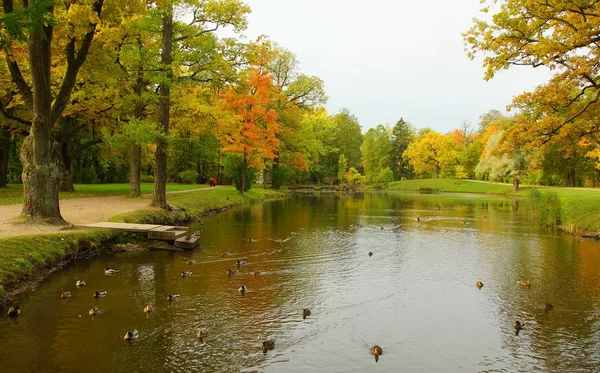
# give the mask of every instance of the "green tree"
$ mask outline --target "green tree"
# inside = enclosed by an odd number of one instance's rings
[[[345,178],[346,180],[346,174],[348,167],[347,159],[346,158],[344,154],[341,154],[339,158],[339,164],[337,176],[339,183],[340,190],[344,189]]]
[[[336,126],[335,129],[335,138],[334,143],[336,148],[339,149],[340,154],[344,154],[347,159],[348,166],[358,168],[360,167],[361,155],[360,148],[363,138],[362,139],[361,127],[356,117],[350,113],[349,109],[343,109],[333,117]],[[338,164],[339,157],[335,159],[335,164]]]
[[[513,187],[513,191],[516,192],[519,190],[520,182],[527,172],[529,164],[531,158],[521,149],[514,147],[510,150],[503,148],[503,137],[506,131],[499,131],[494,133],[490,136],[485,148],[484,155],[476,168],[477,173],[488,173],[491,179],[504,181],[504,178],[509,177],[512,179]]]
[[[362,156],[362,163],[365,177],[368,183],[372,184],[372,183],[376,182],[377,177],[383,169],[390,168],[391,170],[392,163],[391,165],[392,144],[390,138],[390,130],[382,125],[379,125],[375,128],[369,129],[364,136],[363,142],[360,148]]]
[[[407,122],[402,117],[392,129],[391,148],[392,146],[391,157],[393,166],[392,168],[395,180],[408,179],[412,177],[412,172],[408,164],[404,159],[402,155],[406,150],[411,142],[413,142],[416,135],[416,131],[414,127]]]

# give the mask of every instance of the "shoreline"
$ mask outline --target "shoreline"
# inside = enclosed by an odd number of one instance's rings
[[[52,233],[23,235],[0,238],[0,309],[11,302],[14,296],[33,289],[56,271],[76,260],[88,260],[102,253],[118,252],[127,250],[126,244],[135,240],[132,234],[124,231],[105,229],[79,229],[73,226],[73,229]],[[287,198],[288,194],[283,192],[263,189],[254,189],[247,192],[242,196],[233,188],[214,188],[212,193],[205,191],[178,194],[169,199],[170,205],[178,207],[181,211],[168,211],[151,208],[142,209],[113,216],[109,221],[179,225],[218,213],[252,204]]]

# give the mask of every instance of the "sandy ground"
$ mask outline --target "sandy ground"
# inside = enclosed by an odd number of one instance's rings
[[[98,197],[75,199],[66,199],[60,201],[61,214],[66,221],[73,225],[80,225],[101,222],[106,222],[111,216],[148,207],[151,201],[150,195],[145,195],[140,199],[133,199],[120,196]],[[16,218],[20,215],[22,208],[22,204],[15,205],[0,205],[0,238],[13,236],[44,233],[48,233],[60,231],[62,227],[48,225],[34,224],[19,224],[11,223],[12,219]],[[208,188],[171,192],[167,194],[186,193],[199,190],[210,189]]]

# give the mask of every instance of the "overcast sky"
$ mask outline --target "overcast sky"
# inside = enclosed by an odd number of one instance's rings
[[[503,72],[487,83],[483,79],[484,71],[480,61],[471,61],[466,56],[461,34],[470,27],[473,17],[479,16],[480,0],[361,0],[244,0],[253,8],[245,35],[252,39],[263,33],[298,56],[303,74],[318,76],[324,80],[328,98],[327,109],[331,114],[346,106],[358,118],[364,130],[379,124],[394,124],[402,117],[418,128],[429,127],[441,132],[448,132],[458,127],[465,119],[476,126],[480,115],[492,109],[503,111],[515,95],[533,88],[547,79],[547,72],[526,67]]]

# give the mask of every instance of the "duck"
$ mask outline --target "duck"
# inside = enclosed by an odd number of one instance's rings
[[[173,300],[178,298],[181,296],[178,294],[169,294],[167,299],[170,301],[174,301]]]
[[[236,275],[240,271],[232,269],[228,269],[227,274],[228,272],[228,277],[231,277]]]
[[[79,287],[81,287],[86,286],[86,282],[83,280],[77,280],[76,282],[76,286]]]
[[[266,354],[268,350],[273,350],[275,346],[275,340],[271,339],[270,339],[262,342],[263,349],[263,353],[265,353]]]
[[[416,219],[419,223],[421,220],[418,216]]]
[[[129,341],[134,341],[138,339],[139,338],[139,334],[137,330],[135,329],[127,332],[124,337],[124,340]]]
[[[192,273],[191,271],[182,271],[181,274],[182,277],[185,278],[193,274]]]
[[[144,313],[148,314],[154,311],[154,310],[153,306],[149,305],[147,305],[143,310]]]
[[[196,335],[197,339],[200,341],[204,340],[202,339],[208,336],[208,331],[202,329],[198,329]]]
[[[95,291],[94,296],[95,298],[99,298],[104,297],[108,294],[107,293],[106,291]]]
[[[239,292],[243,295],[245,294],[246,291],[247,293],[247,287],[244,285],[243,285],[239,288]]]
[[[196,261],[192,259],[190,259],[185,262],[189,265],[193,265],[196,264]]]
[[[93,308],[89,310],[88,314],[91,316],[95,316],[103,312],[99,309],[100,308],[94,307]]]
[[[528,287],[530,287],[532,285],[531,281],[527,280],[526,281],[520,280],[518,282],[519,286]]]
[[[72,294],[71,292],[62,292],[60,297],[63,299],[71,298]]]
[[[546,303],[545,305],[545,309],[546,311],[550,311],[553,310],[553,306],[554,308],[553,304],[550,303]]]
[[[379,345],[375,345],[370,348],[370,353],[375,357],[375,361],[378,362],[379,358],[379,356],[383,354],[383,350],[382,349]]]
[[[250,238],[248,238],[248,242],[251,243],[255,241],[254,239]]]
[[[520,331],[524,327],[525,323],[521,322],[518,320],[514,322],[513,327],[515,330],[515,334],[518,335]]]
[[[478,282],[477,280],[476,285],[480,290],[484,285],[483,282],[479,281]]]
[[[384,230],[384,229],[383,225],[381,228],[380,226],[380,230]]]
[[[255,277],[260,275],[262,273],[259,271],[255,271],[254,274]]]
[[[107,267],[106,266],[104,273],[107,275],[114,275],[118,273],[119,271],[119,270]]]
[[[237,263],[238,268],[242,266],[247,264],[247,261],[242,259],[239,259],[238,258]]]
[[[374,254],[371,252],[368,253],[369,257],[370,257]]]
[[[8,313],[7,313],[9,317],[15,317],[20,315],[21,311],[18,305],[14,305],[8,309]]]
[[[202,233],[202,230],[198,231],[193,232],[192,236],[195,237],[200,237]]]
[[[230,253],[228,252],[222,252],[222,257],[225,257],[230,255]]]
[[[303,310],[302,308],[301,314],[304,320],[305,319],[307,319],[305,318],[311,315],[311,313],[310,309],[306,308],[304,308]]]

